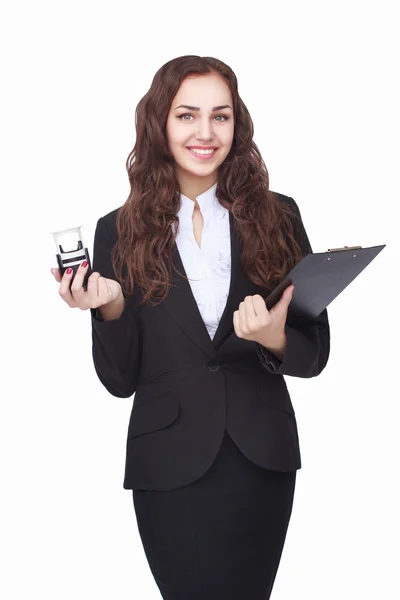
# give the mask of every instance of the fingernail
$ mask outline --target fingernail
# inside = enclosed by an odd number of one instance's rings
[[[68,275],[72,273],[72,268],[67,268],[66,272]]]
[[[86,268],[87,264],[88,265],[87,261],[83,261],[82,265],[80,265],[84,268]]]

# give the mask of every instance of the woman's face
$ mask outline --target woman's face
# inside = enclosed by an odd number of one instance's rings
[[[232,98],[229,87],[220,76],[213,74],[187,77],[182,83],[171,105],[167,121],[167,136],[169,149],[175,159],[178,178],[182,176],[185,180],[195,177],[210,177],[213,173],[217,174],[217,170],[228,154],[232,144],[234,132],[234,123],[232,105]],[[196,153],[194,148],[202,149],[213,148],[212,153]]]

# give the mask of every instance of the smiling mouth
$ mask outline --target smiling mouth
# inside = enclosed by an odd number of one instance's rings
[[[203,150],[191,148],[186,148],[191,154],[197,158],[206,159],[208,159],[214,156],[218,149],[218,148]]]

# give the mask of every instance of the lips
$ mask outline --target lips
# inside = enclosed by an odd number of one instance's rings
[[[191,146],[186,148],[191,149],[198,149],[203,150],[218,149],[218,147],[212,146]]]
[[[218,148],[214,147],[187,147],[188,151],[190,152],[192,156],[198,159],[205,160],[212,158],[213,158],[218,150]],[[212,149],[214,151],[205,153],[206,154],[196,152],[195,149],[199,149],[204,150]]]

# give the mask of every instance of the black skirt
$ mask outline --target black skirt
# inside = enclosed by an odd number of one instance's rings
[[[139,532],[151,572],[164,600],[269,600],[278,568],[291,515],[297,471],[281,472],[266,470],[247,459],[226,432],[217,458],[208,471],[196,481],[184,487],[168,491],[133,490],[133,500]]]

